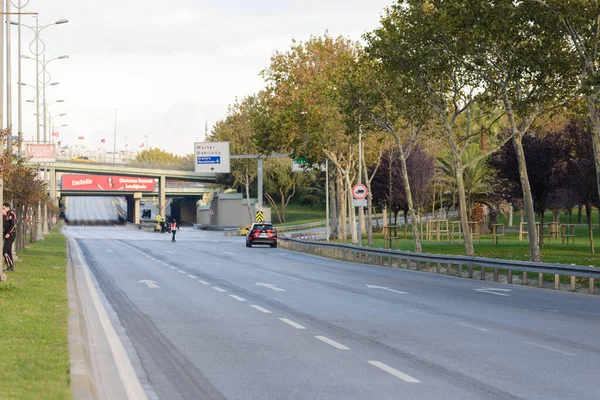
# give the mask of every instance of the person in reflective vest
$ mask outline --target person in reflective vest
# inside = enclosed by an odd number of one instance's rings
[[[156,220],[158,224],[159,223],[161,230],[160,228],[161,233],[165,233],[165,220],[160,214],[156,216]]]
[[[176,233],[179,229],[176,218],[175,220],[174,218],[171,223],[172,241],[173,242],[177,241],[176,240],[175,237]]]

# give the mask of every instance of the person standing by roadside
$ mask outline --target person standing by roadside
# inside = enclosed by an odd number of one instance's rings
[[[3,215],[3,232],[4,238],[3,253],[7,266],[7,271],[14,271],[14,268],[12,252],[12,245],[15,239],[16,229],[15,230],[16,222],[16,215],[14,211],[10,208],[10,203],[7,202],[2,205]]]
[[[177,229],[178,231],[179,229],[176,218],[175,220],[174,218],[171,223],[172,241],[173,242],[177,241],[176,240],[175,237]]]

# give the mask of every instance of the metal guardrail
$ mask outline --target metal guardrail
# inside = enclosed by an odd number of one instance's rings
[[[325,221],[318,221],[320,222],[316,222],[296,225],[290,226],[279,226],[275,225],[276,228],[278,232],[288,232],[316,228],[325,226]]]
[[[554,275],[554,289],[560,289],[560,276],[571,276],[570,289],[576,291],[576,278],[587,278],[589,282],[589,294],[595,294],[595,280],[600,278],[600,268],[574,265],[497,259],[480,257],[418,253],[403,251],[361,247],[345,244],[301,240],[287,237],[280,237],[279,242],[284,247],[322,256],[356,262],[399,268],[414,269],[420,271],[430,271],[433,264],[436,273],[441,273],[442,268],[446,270],[446,274],[462,277],[466,271],[468,278],[475,279],[474,269],[479,269],[479,279],[486,280],[486,269],[493,269],[494,281],[499,282],[499,270],[507,270],[507,283],[513,284],[513,271],[523,272],[522,279],[524,286],[528,281],[528,273],[538,273],[538,287],[543,287],[543,279],[544,273]]]

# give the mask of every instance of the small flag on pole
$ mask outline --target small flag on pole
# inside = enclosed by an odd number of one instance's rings
[[[139,148],[143,148],[144,147],[144,143],[142,143],[139,147]]]
[[[83,136],[79,136],[78,138],[79,140],[83,140],[86,138]]]
[[[105,143],[105,138],[101,139],[101,142],[104,143]]]

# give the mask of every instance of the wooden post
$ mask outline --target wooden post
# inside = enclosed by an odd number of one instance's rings
[[[595,279],[593,278],[589,278],[589,294],[595,294]]]
[[[472,265],[468,265],[468,278],[473,279],[473,267]]]
[[[512,270],[508,270],[507,275],[507,279],[509,284],[512,284],[513,283],[513,279]]]
[[[538,276],[538,286],[539,288],[543,288],[543,273],[539,273]]]
[[[555,290],[559,290],[560,286],[560,275],[556,274],[555,275],[554,284],[554,288]]]
[[[482,266],[481,269],[481,275],[480,280],[485,280],[485,276],[486,270],[485,272],[485,267]]]
[[[571,276],[571,291],[575,291],[576,289],[576,278],[575,276]]]
[[[528,272],[526,271],[523,272],[523,276],[522,280],[524,285],[528,285]]]
[[[494,277],[494,282],[498,282],[499,280],[499,273],[498,269],[494,269],[493,275]]]

